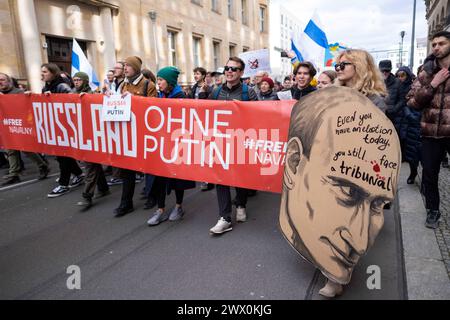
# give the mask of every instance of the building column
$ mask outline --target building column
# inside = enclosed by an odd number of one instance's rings
[[[23,47],[23,51],[27,75],[29,85],[31,91],[40,93],[42,88],[41,79],[41,68],[42,62],[40,36],[35,10],[34,0],[17,0],[18,15],[21,33]]]
[[[116,60],[115,48],[114,33],[112,15],[111,9],[108,7],[101,7],[100,14],[103,28],[104,44],[104,48],[103,57],[105,69],[109,69],[114,67]]]

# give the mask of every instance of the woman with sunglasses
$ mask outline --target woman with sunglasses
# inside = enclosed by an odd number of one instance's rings
[[[376,66],[372,57],[369,53],[363,50],[355,49],[349,49],[339,54],[336,60],[335,69],[337,73],[337,85],[349,87],[357,90],[361,93],[366,96],[379,108],[384,112],[387,108],[387,107],[382,96],[386,96],[386,88],[383,80],[382,80],[380,72]],[[342,294],[343,290],[343,285],[328,278],[326,284],[319,292],[319,294],[326,297],[334,297]]]
[[[342,52],[339,55],[336,59],[335,69],[337,73],[337,84],[343,86],[349,87],[357,90],[366,96],[379,108],[384,112],[386,111],[387,107],[384,101],[384,98],[387,94],[386,87],[379,71],[375,64],[372,56],[366,51],[358,49],[350,49]]]

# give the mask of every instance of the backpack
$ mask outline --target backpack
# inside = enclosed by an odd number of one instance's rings
[[[244,83],[242,85],[242,101],[249,101],[248,85]],[[221,85],[216,89],[215,90],[213,94],[213,99],[216,101],[222,89],[223,85]]]

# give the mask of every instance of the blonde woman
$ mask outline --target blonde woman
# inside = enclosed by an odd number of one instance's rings
[[[350,49],[340,53],[336,60],[335,69],[337,73],[337,79],[334,84],[349,87],[357,90],[366,96],[379,108],[384,112],[388,109],[384,101],[384,97],[388,94],[379,69],[377,68],[371,55],[367,51],[356,49]],[[323,296],[331,298],[342,294],[343,290],[343,285],[330,279],[327,279],[327,284],[318,292]]]
[[[384,97],[387,96],[387,91],[379,69],[376,66],[372,56],[366,51],[358,49],[351,49],[341,52],[336,59],[335,69],[337,73],[337,85],[349,87],[357,90],[366,96],[379,108],[385,113],[387,106],[384,101]]]

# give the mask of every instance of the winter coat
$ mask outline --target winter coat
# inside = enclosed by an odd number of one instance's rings
[[[423,65],[423,70],[418,76],[420,86],[415,90],[413,98],[415,102],[411,105],[418,110],[423,110],[421,122],[421,132],[423,137],[441,138],[446,137],[450,137],[450,78],[436,88],[431,88],[431,83],[434,77],[441,69],[436,60],[435,59],[431,59]]]
[[[400,139],[402,142],[406,136],[407,121],[408,120],[404,119],[405,115],[405,110],[404,110],[407,106],[407,96],[411,89],[411,85],[413,81],[414,76],[408,67],[402,67],[396,72],[404,72],[408,75],[404,82],[400,81],[400,85],[398,89],[398,100],[395,106],[391,107],[391,109],[386,112],[393,123],[396,129]]]
[[[1,93],[6,94],[22,94],[25,92],[22,89],[14,87],[13,86],[10,90],[6,91],[1,91]]]
[[[157,92],[155,84],[151,80],[147,80],[142,74],[140,74],[130,79],[125,79],[122,88],[122,93],[127,92],[131,93],[132,95],[150,97],[157,97]],[[147,88],[147,92],[144,92],[146,86]]]
[[[209,85],[207,91],[203,92],[199,92],[198,99],[207,99],[209,95],[212,90],[212,87],[209,87]],[[196,91],[198,87],[198,83],[195,83],[188,98],[191,99],[196,99],[195,94]]]
[[[170,194],[171,190],[183,190],[192,189],[196,187],[196,185],[194,181],[178,179],[174,178],[168,178],[167,181],[167,193]],[[158,92],[158,96],[159,98],[180,99],[186,98],[185,94],[182,89],[178,84],[169,94],[161,92]]]
[[[403,143],[403,157],[406,161],[415,165],[418,165],[420,159],[422,142],[421,141],[421,123],[422,113],[415,109],[420,109],[416,104],[414,97],[415,91],[421,86],[419,80],[420,79],[416,79],[411,86],[411,90],[406,96],[407,105],[404,110],[403,124],[401,130],[404,138]]]
[[[242,87],[243,87],[242,83],[240,83],[231,88],[228,88],[227,84],[222,85],[219,93],[216,100],[226,100],[230,101],[233,100],[237,100],[241,101],[243,100],[242,95],[243,92]],[[257,95],[252,87],[248,86],[248,97],[249,101],[256,101],[258,100]],[[219,88],[215,88],[210,94],[208,98],[208,99],[213,100],[216,93],[216,90],[219,90]]]
[[[385,112],[387,108],[384,98],[376,94],[372,94],[367,96],[367,98],[372,101],[372,103],[382,111]]]
[[[391,73],[387,79],[385,79],[385,84],[388,92],[388,96],[385,97],[385,102],[387,106],[386,114],[393,122],[393,120],[396,116],[396,110],[398,109],[399,105],[398,105],[401,98],[400,95],[400,89],[401,83],[399,79],[398,79]],[[407,91],[405,94],[406,95]]]
[[[316,88],[310,85],[309,86],[303,89],[299,89],[296,85],[292,88],[291,89],[292,98],[296,100],[300,100],[303,97],[317,90]]]
[[[272,90],[268,91],[269,92],[264,93],[261,91],[257,94],[259,102],[260,101],[275,101],[279,100],[279,99],[276,93]]]
[[[47,82],[44,87],[43,86],[42,93],[44,93],[49,91],[52,93],[73,93],[72,89],[70,87],[59,74],[50,82]]]

